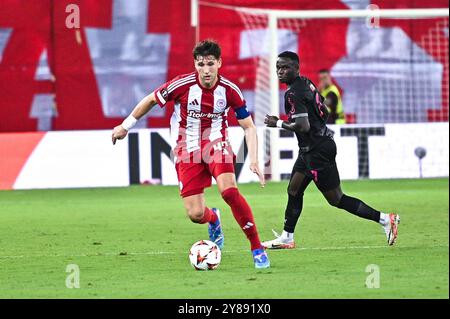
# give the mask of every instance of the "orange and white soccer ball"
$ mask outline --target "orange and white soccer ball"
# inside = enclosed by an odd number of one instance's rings
[[[221,251],[219,247],[213,242],[208,240],[200,240],[192,245],[189,254],[189,259],[193,267],[197,270],[212,270],[216,269],[219,265],[221,260]]]

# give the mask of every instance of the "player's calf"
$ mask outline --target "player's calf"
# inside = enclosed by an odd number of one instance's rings
[[[217,215],[212,212],[208,207],[203,208],[205,209],[189,209],[188,208],[187,213],[192,222],[202,224],[209,222],[215,223],[217,219]]]
[[[188,211],[188,216],[193,223],[197,223],[201,224],[204,216],[203,212],[199,211]]]
[[[222,196],[224,200],[230,207],[232,211],[234,217],[249,240],[251,245],[252,250],[261,248],[262,246],[259,238],[254,219],[251,209],[244,197],[242,196],[237,188],[231,187],[222,192]]]
[[[380,211],[378,211],[369,206],[360,200],[343,194],[336,206],[338,208],[343,209],[353,214],[362,218],[378,222],[380,221]]]

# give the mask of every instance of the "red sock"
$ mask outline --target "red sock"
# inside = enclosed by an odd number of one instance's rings
[[[253,215],[250,207],[244,197],[242,196],[237,188],[227,188],[222,194],[222,196],[225,201],[231,208],[234,217],[246,235],[250,242],[252,250],[262,248],[261,244],[256,227]]]
[[[201,219],[199,223],[202,224],[209,222],[214,223],[217,221],[217,216],[216,214],[212,212],[212,210],[207,207],[205,207],[203,218]]]

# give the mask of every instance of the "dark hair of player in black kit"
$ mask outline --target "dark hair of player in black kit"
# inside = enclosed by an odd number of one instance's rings
[[[218,59],[221,57],[221,49],[219,45],[216,41],[211,39],[207,39],[200,42],[194,47],[193,52],[193,56],[195,60],[199,56],[203,57],[211,55]]]
[[[290,51],[284,51],[277,56],[280,58],[287,58],[293,61],[298,65],[299,65],[299,59],[298,55],[294,52]]]

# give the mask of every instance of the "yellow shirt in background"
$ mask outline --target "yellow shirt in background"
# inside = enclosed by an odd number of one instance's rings
[[[331,92],[332,92],[337,96],[338,100],[336,111],[337,115],[336,124],[344,124],[346,123],[344,114],[342,101],[340,93],[338,89],[335,85],[331,84],[328,88],[324,89],[320,92],[322,96],[326,98],[327,94]]]

